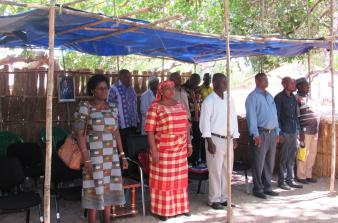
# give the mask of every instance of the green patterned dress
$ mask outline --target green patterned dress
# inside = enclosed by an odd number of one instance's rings
[[[121,205],[125,204],[125,200],[121,173],[121,169],[117,147],[115,139],[113,138],[112,131],[118,127],[118,110],[116,104],[109,104],[109,109],[98,110],[87,102],[80,102],[78,110],[75,114],[75,124],[74,126],[77,131],[85,129],[87,124],[87,133],[86,140],[91,162],[93,165],[93,174],[85,174],[83,171],[83,181],[82,204],[83,208],[103,210],[105,206],[116,205]]]

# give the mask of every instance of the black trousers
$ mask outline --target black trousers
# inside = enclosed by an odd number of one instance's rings
[[[126,153],[126,149],[127,137],[131,135],[135,135],[136,133],[137,128],[135,127],[128,127],[130,128],[119,129],[120,134],[123,148]],[[125,155],[128,156],[128,154]]]
[[[199,160],[204,163],[206,162],[205,147],[204,140],[201,136],[201,133],[199,127],[199,122],[195,121],[192,121],[192,133],[193,137],[192,141],[193,151],[192,155],[189,158],[189,163],[194,165],[198,164]]]

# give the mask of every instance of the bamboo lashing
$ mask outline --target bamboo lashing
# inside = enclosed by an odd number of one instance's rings
[[[332,141],[331,162],[331,167],[330,188],[330,194],[332,195],[336,195],[335,188],[335,178],[336,156],[336,118],[335,97],[335,85],[334,64],[334,55],[333,53],[335,40],[334,35],[335,30],[334,21],[334,11],[336,3],[335,5],[333,1],[334,0],[330,0],[331,11],[330,12],[330,26],[331,24],[330,31],[331,38],[330,45],[330,62],[331,82],[332,104],[332,130],[331,128],[332,134]]]
[[[47,82],[47,88],[46,111],[46,153],[44,187],[44,223],[50,223],[50,195],[51,173],[51,168],[52,146],[52,117],[53,119],[52,112],[53,95],[54,75],[54,45],[55,23],[55,0],[50,0],[49,21],[49,60]]]
[[[229,18],[229,2],[228,0],[224,0],[224,32],[226,40],[226,64],[227,86],[227,178],[227,205],[227,221],[228,223],[232,223],[232,206],[231,208],[232,200],[232,190],[231,186],[232,174],[232,164],[231,155],[233,152],[231,149],[231,145],[232,141],[231,136],[231,129],[230,131],[231,125],[231,106],[230,102],[231,96],[231,87],[230,58],[230,44],[229,23],[230,25]]]

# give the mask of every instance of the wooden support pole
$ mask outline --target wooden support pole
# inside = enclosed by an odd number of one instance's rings
[[[232,200],[232,190],[231,186],[232,176],[232,164],[231,155],[233,152],[231,148],[232,139],[231,138],[231,104],[231,87],[230,58],[230,44],[229,23],[230,25],[229,18],[230,20],[229,13],[229,2],[228,0],[224,0],[224,32],[226,40],[226,64],[227,86],[227,174],[227,205],[227,221],[228,223],[232,223],[232,206],[231,208]]]
[[[336,195],[335,186],[335,179],[336,157],[336,118],[335,97],[335,85],[334,64],[334,56],[335,40],[334,35],[336,27],[335,25],[334,16],[335,11],[334,11],[336,4],[334,4],[334,0],[330,0],[330,6],[331,10],[330,15],[331,22],[330,33],[331,38],[330,47],[330,68],[331,76],[332,108],[332,141],[331,162],[331,167],[330,188],[330,194],[335,196]]]
[[[45,161],[44,196],[44,223],[50,223],[50,196],[51,174],[51,168],[52,146],[52,110],[54,79],[54,45],[55,23],[55,0],[50,0],[49,21],[49,59],[47,81],[47,88],[46,111],[46,154]]]

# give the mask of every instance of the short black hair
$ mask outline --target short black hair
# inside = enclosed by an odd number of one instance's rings
[[[190,80],[191,79],[201,80],[201,78],[199,74],[195,73],[194,73],[190,76]]]
[[[223,73],[215,73],[213,76],[212,81],[215,82],[213,81],[218,81],[223,78],[225,78],[227,80],[226,74],[225,76]]]
[[[259,72],[261,73],[257,73],[255,76],[255,80],[259,80],[261,77],[266,76],[268,76],[263,72]]]
[[[118,72],[118,76],[120,77],[129,73],[130,73],[130,71],[126,69],[123,69]]]
[[[169,75],[169,80],[172,80],[173,77],[177,75],[180,76],[180,73],[178,72],[174,72]]]
[[[104,82],[106,83],[109,88],[109,83],[108,79],[105,75],[101,74],[96,74],[98,75],[95,75],[91,77],[90,78],[87,83],[87,95],[92,96],[93,96],[93,95],[92,91],[97,87],[99,83]]]

